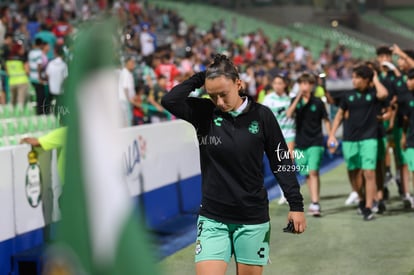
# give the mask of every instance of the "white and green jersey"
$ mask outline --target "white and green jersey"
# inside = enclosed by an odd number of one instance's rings
[[[29,70],[30,68],[29,77],[31,82],[35,83],[39,83],[40,81],[38,69],[38,65],[41,64],[42,64],[42,52],[40,49],[34,48],[36,49],[32,49],[29,53],[28,56]]]
[[[295,122],[293,118],[289,118],[286,116],[286,112],[289,107],[291,103],[291,99],[287,94],[280,96],[274,92],[266,95],[262,104],[270,108],[277,120],[281,128],[284,137],[287,143],[295,139]]]

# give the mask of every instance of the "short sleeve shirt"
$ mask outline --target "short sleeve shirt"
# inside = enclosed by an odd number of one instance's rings
[[[306,104],[302,98],[297,104],[295,112],[296,132],[295,142],[297,148],[302,149],[307,148],[313,146],[323,146],[324,144],[322,129],[322,120],[329,119],[324,103],[319,99],[312,96]]]
[[[344,141],[359,141],[367,139],[377,139],[378,137],[379,122],[377,117],[380,103],[376,96],[376,88],[370,88],[364,92],[361,92],[357,90],[352,90],[343,97],[340,104],[340,108],[344,111],[349,111],[349,116],[346,122],[346,127],[344,127]]]

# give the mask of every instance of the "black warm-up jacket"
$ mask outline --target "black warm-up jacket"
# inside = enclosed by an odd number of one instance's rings
[[[257,224],[269,221],[268,197],[264,182],[264,172],[263,157],[265,152],[269,160],[271,169],[282,189],[292,211],[303,211],[303,200],[295,173],[292,168],[293,164],[289,158],[288,149],[279,126],[271,110],[249,98],[247,107],[242,113],[235,117],[218,109],[210,99],[194,98],[187,96],[194,90],[204,85],[205,73],[201,72],[194,75],[187,80],[176,86],[162,98],[162,105],[170,112],[177,117],[186,120],[195,127],[199,143],[200,159],[202,182],[202,200],[199,214],[224,223],[247,224]]]

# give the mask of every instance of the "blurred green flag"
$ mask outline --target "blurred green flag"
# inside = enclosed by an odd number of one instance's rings
[[[119,133],[120,118],[117,91],[117,75],[114,61],[117,54],[116,44],[119,39],[116,35],[114,22],[108,19],[94,22],[80,28],[73,42],[73,57],[69,64],[69,74],[65,91],[65,103],[69,111],[64,187],[62,198],[62,220],[58,230],[56,243],[51,245],[46,255],[45,274],[113,274],[128,275],[137,274],[156,275],[154,252],[150,248],[144,229],[138,222],[138,217],[133,215],[133,206],[123,174],[121,144]]]

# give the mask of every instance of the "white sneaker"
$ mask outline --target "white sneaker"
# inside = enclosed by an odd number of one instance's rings
[[[349,205],[358,204],[359,202],[359,197],[357,192],[353,191],[349,194],[349,195],[345,202],[345,205]]]
[[[311,203],[309,206],[308,210],[308,214],[313,216],[316,217],[320,217],[321,215],[321,208],[319,204],[320,203]]]
[[[403,199],[404,208],[407,209],[414,208],[414,198],[410,195],[406,195]]]

